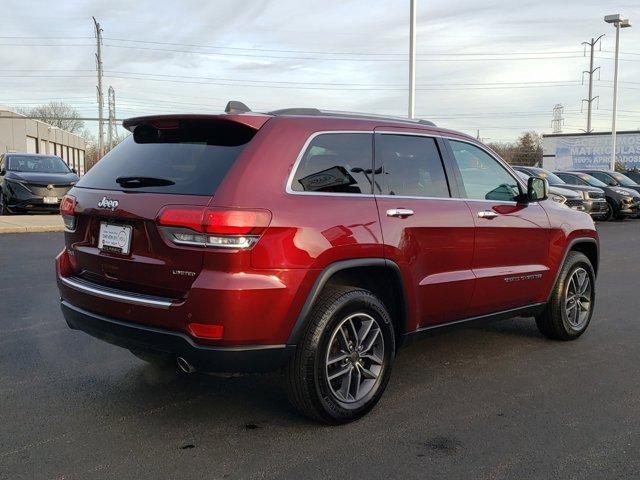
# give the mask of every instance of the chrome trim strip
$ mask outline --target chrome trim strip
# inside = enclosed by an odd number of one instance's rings
[[[293,180],[298,167],[309,145],[317,136],[325,134],[350,134],[352,133],[373,135],[377,133],[384,134],[391,134],[415,136],[420,136],[445,139],[463,142],[481,149],[500,164],[516,181],[526,191],[527,187],[504,160],[498,158],[483,145],[474,143],[464,138],[439,133],[429,132],[422,133],[416,132],[407,132],[388,130],[329,130],[315,132],[306,140],[293,165],[287,180],[285,190],[287,194],[300,195],[338,197],[381,198],[432,200],[472,201],[477,202],[496,203],[495,200],[474,199],[454,197],[430,197],[391,195],[361,194],[353,193],[323,192],[309,192],[293,191],[292,186]],[[498,203],[517,205],[517,201],[501,201]]]
[[[172,306],[172,302],[169,300],[163,300],[146,296],[139,295],[129,295],[110,290],[111,289],[101,289],[90,286],[83,282],[79,282],[68,277],[59,277],[61,282],[65,285],[75,290],[105,299],[114,300],[132,304],[167,309]]]

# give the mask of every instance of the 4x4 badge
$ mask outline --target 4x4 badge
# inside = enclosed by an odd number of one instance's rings
[[[119,202],[116,200],[109,199],[105,196],[98,202],[97,206],[100,208],[105,208],[109,209],[113,211],[118,208]]]

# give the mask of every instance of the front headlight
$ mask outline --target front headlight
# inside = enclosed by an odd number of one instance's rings
[[[625,190],[619,189],[614,189],[614,192],[621,195],[629,196],[630,194],[630,192]]]
[[[5,179],[6,182],[15,189],[15,188],[19,186],[26,190],[30,193],[33,193],[24,181],[20,180],[12,179]]]
[[[550,196],[551,200],[558,203],[563,204],[566,202],[566,198],[564,196],[556,194],[551,194]]]

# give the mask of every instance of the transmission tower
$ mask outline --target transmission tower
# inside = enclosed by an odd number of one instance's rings
[[[564,108],[562,104],[556,104],[553,109],[553,119],[551,123],[553,129],[553,133],[562,133],[562,129],[564,122],[563,114]]]
[[[585,74],[588,74],[588,98],[582,100],[582,103],[587,102],[587,127],[586,132],[589,133],[592,131],[591,123],[592,119],[592,102],[600,97],[598,96],[593,97],[593,77],[595,72],[600,70],[600,67],[594,67],[594,52],[596,44],[598,44],[604,35],[604,33],[595,39],[593,37],[590,42],[584,42],[581,44],[585,46],[585,56],[586,54],[586,48],[589,47],[590,53],[590,59],[589,70],[583,71],[582,76],[583,84]],[[601,50],[601,43],[600,48]]]
[[[108,91],[108,141],[107,146],[110,151],[115,145],[117,132],[116,114],[115,107],[116,109],[115,91],[112,86],[109,86]]]

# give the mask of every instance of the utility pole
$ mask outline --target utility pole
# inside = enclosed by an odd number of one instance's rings
[[[596,44],[601,40],[604,34],[595,39],[593,37],[590,42],[582,42],[586,49],[587,45],[590,50],[590,63],[588,71],[583,71],[583,80],[585,72],[589,76],[588,89],[588,98],[581,101],[583,102],[587,102],[587,127],[586,132],[588,133],[592,132],[591,121],[592,123],[592,104],[599,96],[593,97],[593,74],[601,68],[599,67],[594,68],[594,52]]]
[[[553,113],[552,128],[554,134],[562,133],[562,128],[564,121],[563,115],[564,109],[563,104],[556,104],[553,109]]]
[[[109,86],[108,91],[108,143],[107,141],[108,150],[110,150],[114,147],[115,139],[117,133],[116,126],[115,96],[115,91],[112,86]]]
[[[416,51],[416,6],[417,0],[410,0],[410,38],[409,61],[409,90],[408,113],[408,117],[412,120],[415,116],[415,83]]]
[[[102,85],[103,75],[102,53],[101,49],[102,43],[102,30],[95,17],[92,17],[94,22],[97,48],[96,57],[98,81],[97,88],[98,114],[99,119],[98,124],[98,159],[102,157],[104,153],[104,134],[103,89]]]

